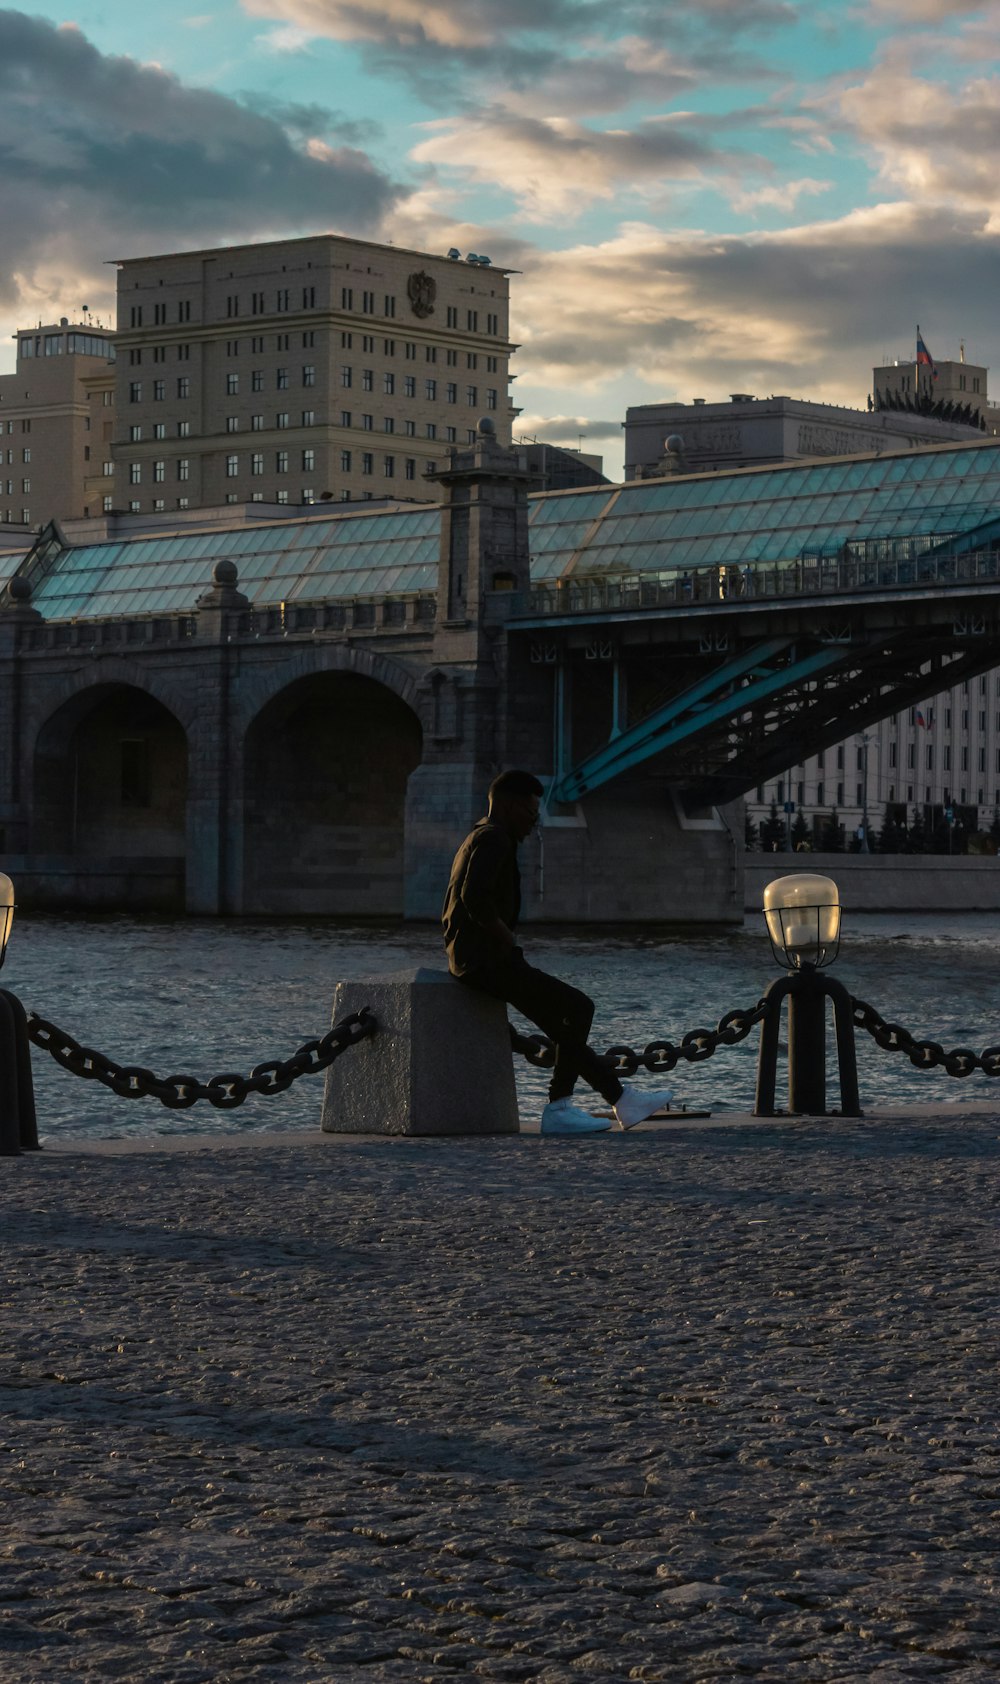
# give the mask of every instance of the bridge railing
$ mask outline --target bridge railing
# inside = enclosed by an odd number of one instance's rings
[[[775,564],[702,568],[694,571],[680,570],[668,576],[635,574],[606,578],[591,577],[545,582],[526,592],[494,593],[489,602],[495,617],[511,620],[544,615],[626,612],[654,608],[733,603],[733,601],[838,594],[995,581],[1000,577],[1000,548],[991,547],[967,553],[920,553],[911,545],[908,553],[872,554],[850,553],[835,557],[801,556]]]

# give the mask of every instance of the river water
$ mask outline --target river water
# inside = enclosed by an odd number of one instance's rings
[[[149,1066],[162,1076],[185,1070],[203,1078],[289,1055],[304,1041],[327,1031],[336,981],[443,962],[438,930],[425,926],[34,915],[16,919],[2,981],[34,1011],[120,1062]],[[586,989],[599,1002],[592,1041],[601,1049],[620,1041],[636,1047],[714,1024],[730,1009],[752,1007],[777,972],[760,918],[749,917],[744,931],[644,932],[525,930],[524,944],[531,961]],[[997,971],[1000,914],[857,915],[848,918],[835,973],[847,988],[917,1035],[978,1050],[1000,1041]],[[251,1098],[237,1111],[219,1113],[206,1103],[174,1113],[149,1100],[127,1101],[63,1071],[37,1047],[33,1055],[41,1138],[297,1128],[318,1124],[323,1077],[302,1077],[284,1096]],[[862,1105],[869,1111],[894,1102],[953,1103],[1000,1093],[980,1072],[964,1081],[914,1070],[904,1055],[883,1053],[861,1032],[857,1052]],[[668,1080],[681,1101],[718,1112],[752,1109],[758,1030],[744,1042],[697,1066],[682,1064]],[[538,1115],[547,1077],[517,1059],[522,1117]],[[837,1102],[832,1058],[829,1103]]]

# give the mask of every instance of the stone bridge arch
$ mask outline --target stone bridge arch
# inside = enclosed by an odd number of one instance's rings
[[[423,735],[416,678],[398,663],[367,651],[339,647],[310,649],[283,664],[280,672],[258,675],[239,696],[244,717],[242,781],[243,837],[243,907],[246,912],[351,916],[400,916],[404,907],[404,843],[407,784],[422,758]]]
[[[81,678],[69,679],[47,696],[48,707],[27,739],[31,744],[29,819],[30,848],[43,880],[40,900],[57,904],[62,897],[86,905],[179,910],[183,907],[188,823],[188,726],[148,683],[146,675],[123,662],[101,662]]]

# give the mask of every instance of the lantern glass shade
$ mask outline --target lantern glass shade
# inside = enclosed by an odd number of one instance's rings
[[[0,966],[2,966],[5,955],[7,942],[12,924],[14,911],[14,887],[10,878],[0,871]]]
[[[837,885],[830,878],[812,873],[794,873],[773,881],[765,887],[763,908],[768,932],[775,958],[789,969],[800,969],[805,965],[819,969],[833,962],[839,950],[841,910]]]

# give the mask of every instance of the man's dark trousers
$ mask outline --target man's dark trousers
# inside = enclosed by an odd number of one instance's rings
[[[479,968],[458,978],[463,984],[512,1005],[556,1044],[556,1060],[549,1091],[550,1102],[570,1096],[579,1077],[613,1106],[623,1093],[622,1085],[604,1060],[586,1043],[595,1011],[594,1003],[585,993],[527,963],[518,947],[510,957],[485,968]]]

